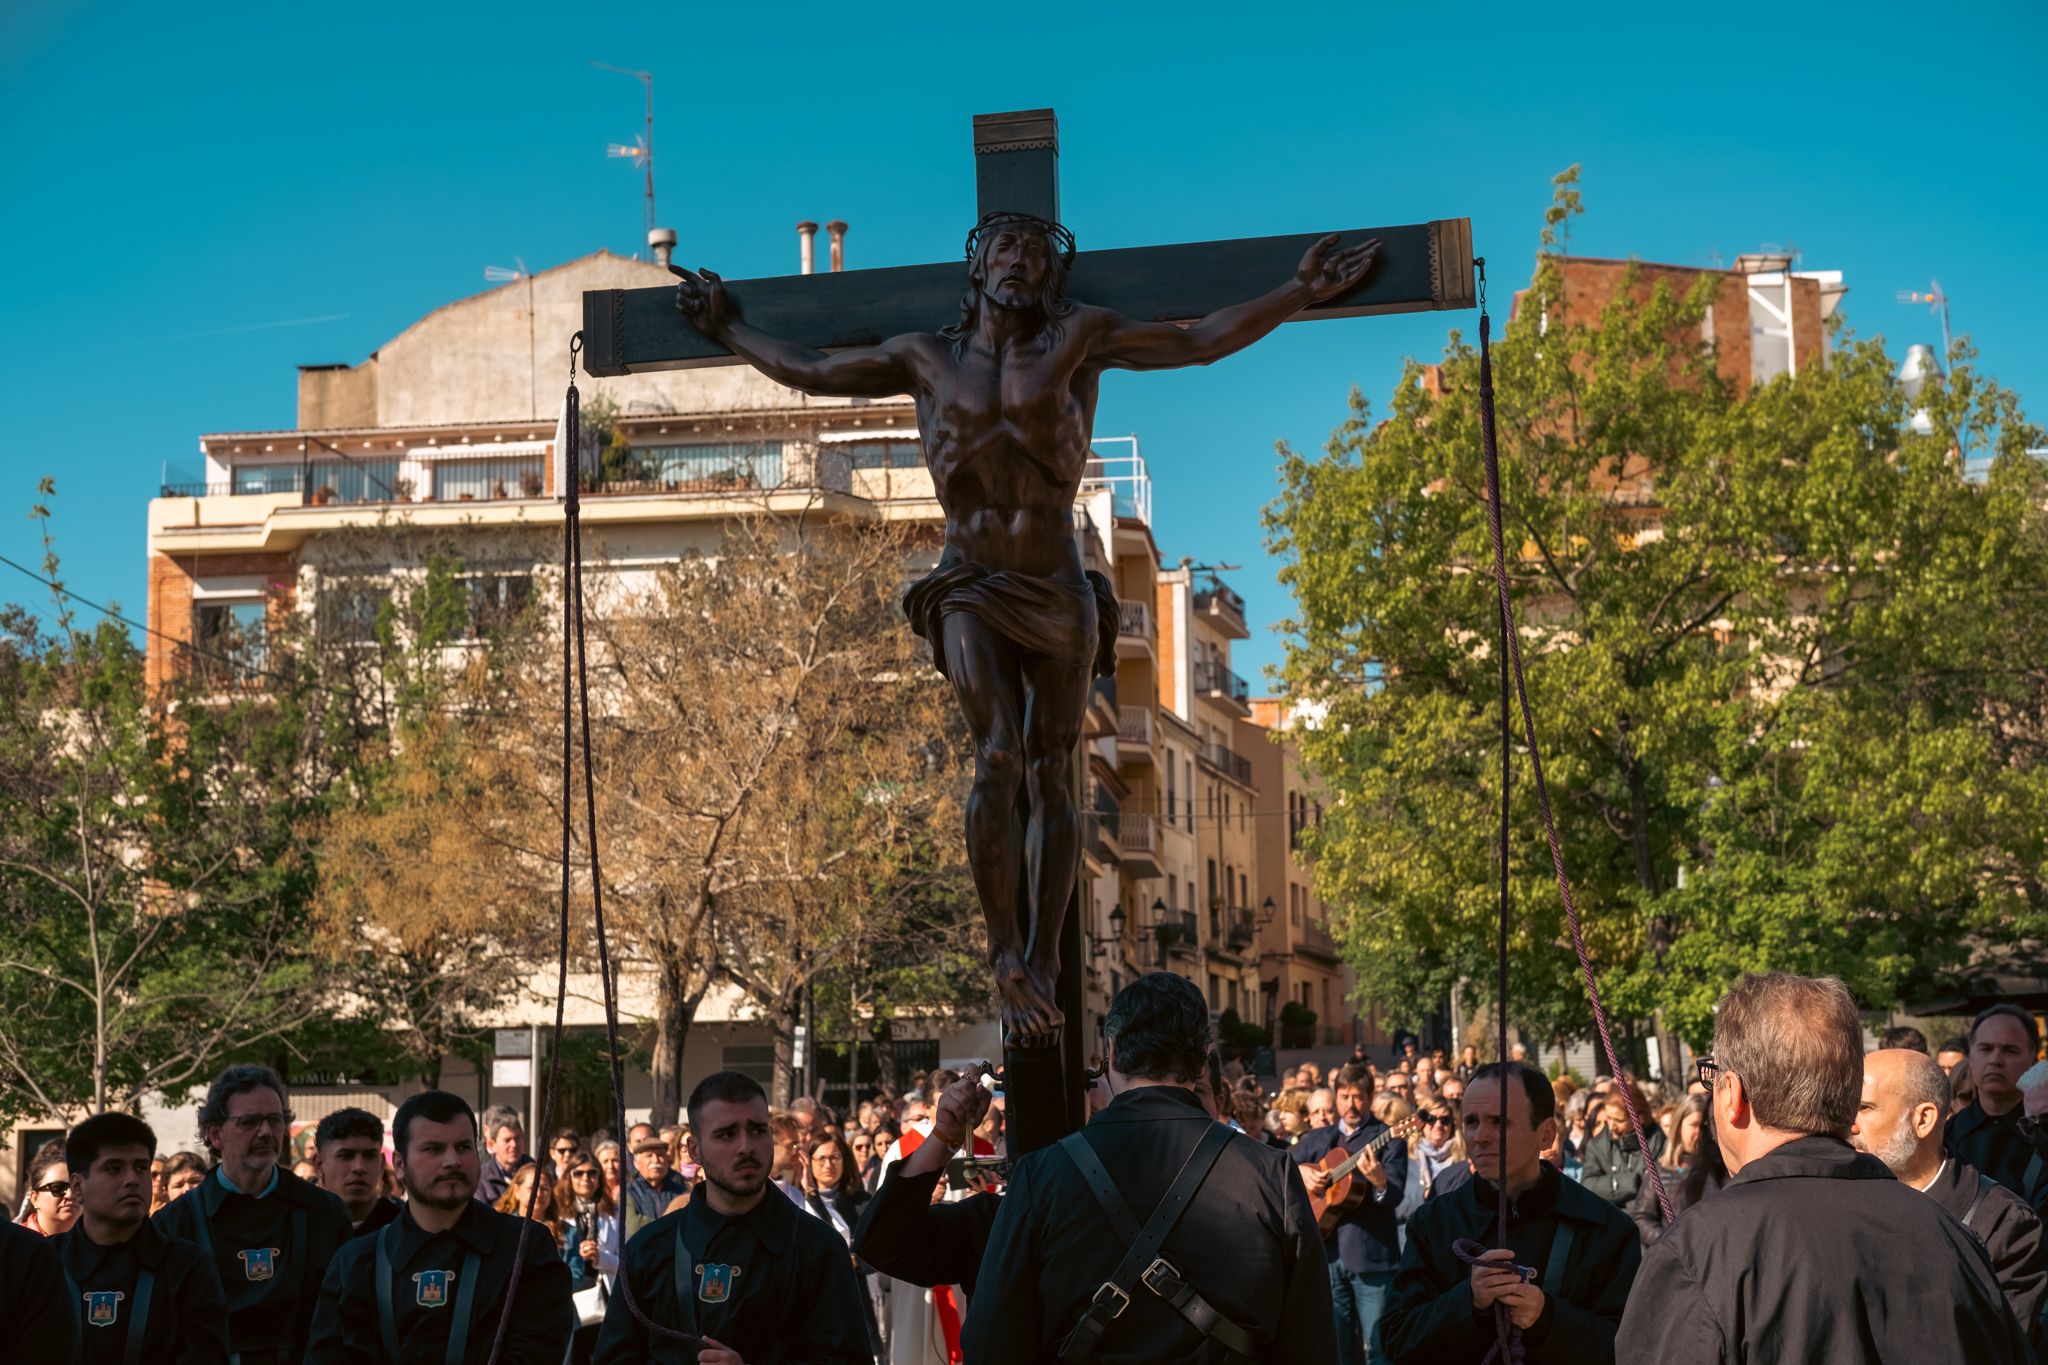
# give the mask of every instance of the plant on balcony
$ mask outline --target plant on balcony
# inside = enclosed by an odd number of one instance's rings
[[[314,490],[310,497],[310,504],[314,506],[323,506],[334,502],[338,496],[337,490],[330,485],[322,485]]]
[[[544,489],[544,480],[539,470],[526,470],[520,475],[519,484],[523,496],[531,498],[542,496]]]

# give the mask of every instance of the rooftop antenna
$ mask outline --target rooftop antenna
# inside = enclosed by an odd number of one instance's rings
[[[490,282],[507,282],[530,278],[531,274],[521,257],[515,256],[516,270],[500,266],[488,265],[484,268],[484,278]]]
[[[1899,291],[1896,296],[1899,303],[1926,304],[1940,315],[1943,332],[1943,346],[1942,363],[1947,365],[1952,348],[1949,313],[1949,299],[1937,280],[1931,280],[1929,292]]]
[[[656,224],[652,142],[652,74],[648,71],[631,69],[593,60],[592,65],[599,69],[632,77],[642,82],[645,92],[645,129],[632,145],[614,143],[607,146],[607,157],[630,159],[636,168],[645,168],[644,230],[651,235]]]

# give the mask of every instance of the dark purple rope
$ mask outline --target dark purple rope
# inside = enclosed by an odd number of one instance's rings
[[[1510,668],[1522,718],[1534,785],[1556,881],[1609,1073],[1616,1077],[1627,1113],[1666,1225],[1675,1217],[1657,1162],[1651,1161],[1642,1118],[1618,1059],[1566,869],[1542,765],[1516,632],[1505,557],[1501,490],[1489,340],[1491,324],[1483,304],[1483,267],[1481,271],[1480,365],[1479,400],[1495,578],[1507,658],[1503,667],[1503,706]],[[1506,999],[1502,989],[1503,1063],[1506,1059],[1505,1022]],[[1502,974],[1505,980],[1505,941],[1503,937]],[[1505,874],[1503,870],[1503,911],[1505,915]],[[1504,780],[1502,798],[1505,813],[1506,793]]]
[[[1525,1365],[1525,1349],[1520,1330],[1514,1326],[1505,1303],[1495,1300],[1493,1311],[1497,1339],[1479,1365],[1489,1365],[1498,1358],[1510,1365]],[[1475,1240],[1461,1238],[1454,1241],[1452,1247],[1455,1255],[1466,1265],[1495,1264],[1484,1260],[1489,1249]],[[1504,1103],[1505,1087],[1503,1076],[1502,1092]]]

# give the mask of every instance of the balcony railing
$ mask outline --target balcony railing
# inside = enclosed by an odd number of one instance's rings
[[[1207,616],[1228,634],[1241,638],[1248,637],[1243,598],[1212,575],[1205,585],[1193,593],[1192,603],[1195,614]]]
[[[1139,706],[1120,706],[1119,711],[1119,724],[1118,737],[1121,741],[1150,748],[1153,744],[1154,732],[1154,718],[1150,708]]]
[[[491,454],[489,446],[448,446],[406,455],[353,458],[323,454],[293,462],[237,464],[226,481],[164,481],[160,486],[161,497],[216,497],[236,495],[297,495],[303,505],[481,501],[531,499],[548,495],[547,458],[537,453]],[[727,494],[793,487],[850,488],[850,465],[843,451],[822,451],[815,462],[787,463],[780,441],[710,445],[643,447],[606,451],[601,459],[587,460],[579,481],[584,495]]]
[[[1193,674],[1195,690],[1202,694],[1223,699],[1245,709],[1249,710],[1249,686],[1246,680],[1221,663],[1214,661],[1199,661],[1194,665]]]
[[[1247,759],[1222,744],[1202,744],[1198,750],[1198,758],[1201,763],[1244,785],[1251,786],[1251,765]]]
[[[1133,812],[1121,816],[1118,834],[1118,840],[1121,850],[1127,855],[1138,855],[1149,859],[1155,857],[1157,852],[1157,836],[1154,818],[1148,814]]]
[[[1335,941],[1326,924],[1316,921],[1309,921],[1302,926],[1299,942],[1303,949],[1334,957],[1337,951]]]
[[[1148,638],[1152,635],[1150,605],[1142,601],[1129,599],[1119,599],[1119,631],[1120,635]]]
[[[1241,949],[1250,945],[1256,937],[1256,927],[1249,913],[1241,911],[1232,911],[1227,918],[1227,942],[1232,949]]]

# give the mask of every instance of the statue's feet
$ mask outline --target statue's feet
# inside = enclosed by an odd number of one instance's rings
[[[1019,1048],[1051,1047],[1055,1044],[1064,1020],[1054,1001],[1053,986],[1019,956],[1001,952],[995,960],[995,973],[1007,1046]]]

